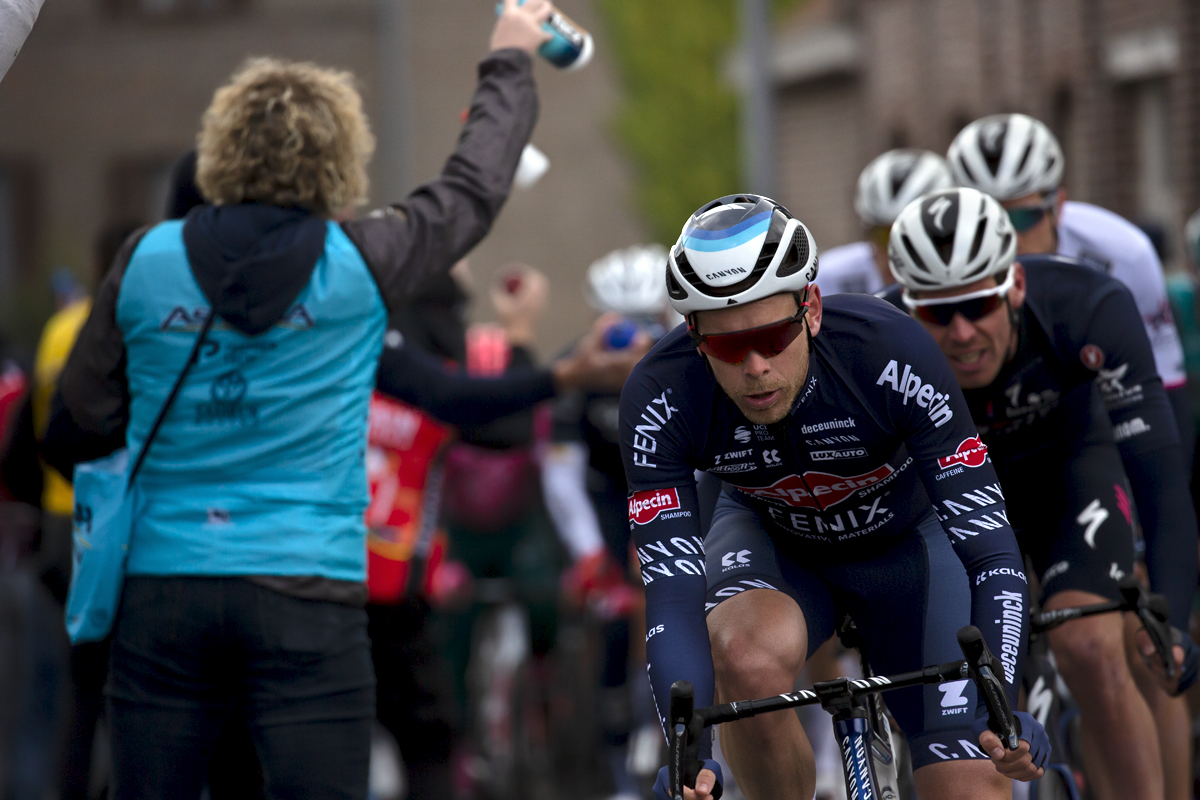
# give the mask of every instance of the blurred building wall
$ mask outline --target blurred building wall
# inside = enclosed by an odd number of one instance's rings
[[[777,148],[781,169],[781,201],[809,224],[822,248],[845,243],[862,235],[851,205],[857,174],[874,155],[895,146],[921,147],[944,153],[955,134],[969,121],[985,114],[1020,111],[1042,119],[1059,135],[1067,160],[1065,185],[1072,197],[1106,206],[1135,221],[1151,221],[1165,226],[1179,255],[1183,222],[1200,203],[1200,4],[1186,0],[809,0],[796,16],[777,27],[772,60],[777,92]]]
[[[349,69],[358,76],[371,119],[379,121],[380,3],[398,0],[55,0],[46,5],[24,49],[0,87],[0,295],[31,298],[3,311],[0,329],[28,338],[49,309],[45,277],[53,265],[67,265],[86,276],[91,239],[103,223],[132,216],[155,220],[160,216],[169,166],[194,140],[200,117],[215,90],[248,55],[275,55]],[[640,241],[646,232],[632,213],[631,175],[606,134],[617,89],[591,0],[562,0],[562,8],[598,35],[596,59],[583,72],[564,74],[539,59],[535,71],[541,98],[541,117],[532,139],[552,161],[549,173],[530,191],[515,190],[491,235],[470,257],[480,288],[507,260],[525,261],[550,274],[552,297],[541,330],[547,354],[582,331],[591,316],[579,290],[585,266],[610,249]],[[407,172],[416,183],[433,178],[454,146],[495,17],[493,0],[409,0],[412,162]],[[374,206],[397,198],[372,196]]]

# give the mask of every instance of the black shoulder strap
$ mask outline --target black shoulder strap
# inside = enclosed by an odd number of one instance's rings
[[[186,377],[192,366],[198,359],[200,349],[217,315],[214,309],[210,309],[190,354],[171,391],[159,412],[141,447],[130,473],[126,489],[128,491],[140,469],[150,447],[176,398]]]

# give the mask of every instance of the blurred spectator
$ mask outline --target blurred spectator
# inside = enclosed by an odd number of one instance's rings
[[[362,459],[368,398],[388,312],[402,307],[427,278],[447,269],[485,234],[503,202],[537,111],[528,55],[543,41],[547,4],[508,2],[498,21],[465,129],[442,175],[382,214],[338,224],[366,194],[366,165],[373,143],[349,74],[268,59],[251,61],[213,99],[198,140],[197,184],[213,205],[192,211],[183,222],[165,222],[123,247],[64,371],[44,446],[48,460],[65,470],[124,441],[136,452],[208,314],[220,315],[138,478],[147,502],[137,519],[121,610],[113,632],[109,686],[116,797],[197,797],[204,782],[208,759],[224,718],[237,707],[245,710],[270,795],[365,797],[375,689],[366,634],[363,529],[366,481]]]
[[[636,778],[627,768],[627,746],[636,720],[630,682],[630,625],[627,617],[640,598],[628,583],[630,538],[626,479],[619,448],[618,412],[620,391],[573,391],[555,401],[552,441],[543,460],[542,481],[548,510],[575,563],[563,577],[567,597],[590,607],[605,623],[598,715],[614,800],[636,800],[639,791]],[[584,293],[605,329],[608,346],[618,351],[631,346],[636,335],[655,341],[681,320],[669,305],[663,273],[667,252],[660,245],[636,246],[614,251],[590,265],[584,277]]]
[[[32,410],[35,433],[40,438],[48,425],[50,401],[57,389],[58,379],[79,333],[91,310],[92,302],[90,295],[80,294],[72,299],[49,319],[43,329],[35,356]],[[43,578],[60,603],[64,601],[70,572],[71,542],[72,489],[70,484],[54,467],[44,466],[44,488],[41,502],[45,515],[42,523],[41,558]],[[93,286],[99,286],[120,247],[143,223],[133,221],[120,221],[104,226],[95,238],[90,272]]]
[[[32,28],[38,16],[43,0],[0,0],[0,79],[1,81],[15,59]]]

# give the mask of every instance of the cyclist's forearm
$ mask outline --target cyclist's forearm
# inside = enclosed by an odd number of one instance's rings
[[[1166,595],[1171,607],[1171,624],[1185,631],[1198,576],[1197,521],[1191,497],[1184,479],[1185,472],[1179,444],[1159,447],[1137,460],[1132,469],[1127,459],[1127,472],[1142,529],[1146,547],[1145,559],[1152,591]]]
[[[971,622],[979,629],[992,652],[1002,663],[1006,690],[1011,704],[1016,707],[1023,670],[1029,625],[1028,587],[1021,558],[1014,534],[1008,528],[991,532],[992,539],[990,552],[986,555],[963,558],[972,592]]]
[[[707,628],[703,613],[706,584],[704,577],[677,576],[669,581],[662,579],[654,581],[646,586],[647,667],[661,724],[666,734],[668,727],[665,717],[669,709],[671,684],[677,680],[689,680],[695,688],[695,704],[697,708],[711,706],[714,701],[714,673]],[[706,736],[701,739],[700,758],[711,758],[711,738]]]

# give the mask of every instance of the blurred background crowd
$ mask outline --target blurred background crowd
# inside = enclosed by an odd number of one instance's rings
[[[585,270],[612,252],[637,244],[671,245],[688,214],[713,197],[748,190],[775,197],[808,225],[823,250],[863,238],[852,200],[861,168],[885,150],[912,147],[942,153],[965,124],[989,113],[1025,112],[1047,123],[1063,147],[1070,197],[1106,207],[1137,223],[1150,236],[1164,267],[1185,352],[1195,411],[1200,411],[1200,328],[1196,303],[1197,264],[1184,225],[1200,204],[1200,4],[1184,0],[564,0],[561,9],[596,37],[595,58],[584,70],[564,72],[537,58],[534,69],[542,111],[531,141],[550,164],[521,179],[490,232],[453,275],[414,304],[405,337],[483,377],[547,361],[587,335],[597,313],[616,312],[647,326],[673,324],[662,296],[635,312],[586,290]],[[0,798],[103,797],[108,753],[100,693],[106,653],[69,648],[60,622],[69,574],[70,485],[52,471],[29,473],[31,453],[10,437],[24,412],[35,431],[44,430],[55,383],[97,285],[130,231],[186,212],[196,131],[213,93],[249,55],[272,55],[350,70],[358,82],[377,141],[368,209],[402,197],[437,174],[464,124],[480,54],[496,21],[492,0],[48,0],[0,88],[0,424],[5,500],[0,521]],[[446,462],[437,542],[421,554],[424,588],[371,613],[376,671],[405,676],[389,707],[381,684],[370,784],[376,797],[640,796],[664,758],[638,654],[643,633],[624,531],[624,485],[594,457],[604,444],[587,439],[616,421],[611,392],[608,404],[592,395],[560,396],[552,408],[486,425],[463,425],[457,439],[508,460],[484,463],[471,454]],[[263,781],[245,729],[232,722],[213,757],[211,797],[260,797]],[[597,520],[572,519],[554,485],[554,469],[585,471]],[[495,483],[493,505],[471,511],[482,475],[525,475],[527,457],[552,466],[531,483]],[[563,531],[581,526],[607,541],[606,556],[597,559],[596,540]],[[641,250],[610,257],[622,263],[657,254]],[[565,444],[591,445],[582,465]]]

